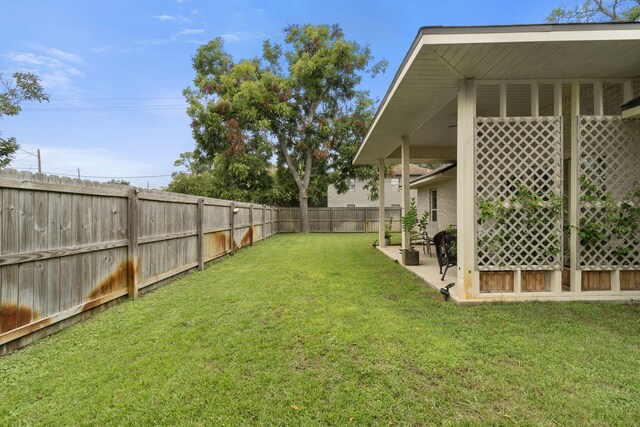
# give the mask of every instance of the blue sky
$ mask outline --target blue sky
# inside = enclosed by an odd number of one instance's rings
[[[19,70],[36,72],[40,77],[52,101],[42,104],[25,104],[20,116],[0,118],[0,129],[4,136],[15,136],[22,147],[12,167],[36,171],[37,159],[28,153],[41,148],[44,173],[75,175],[78,169],[86,179],[106,180],[94,177],[125,177],[158,176],[147,178],[127,178],[133,185],[159,187],[169,183],[174,161],[181,152],[193,150],[194,146],[181,92],[194,79],[190,61],[198,46],[217,36],[226,39],[226,48],[236,59],[260,55],[263,39],[282,40],[282,28],[289,24],[302,23],[324,24],[339,23],[348,38],[369,45],[375,57],[388,59],[390,66],[384,75],[362,82],[375,98],[382,98],[419,28],[426,25],[475,25],[541,23],[553,7],[574,2],[562,0],[514,1],[311,1],[188,0],[122,1],[21,0],[3,1],[0,22],[0,71],[5,77]]]

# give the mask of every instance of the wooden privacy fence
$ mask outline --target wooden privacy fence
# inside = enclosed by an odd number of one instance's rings
[[[374,207],[333,207],[331,208],[309,208],[309,224],[311,232],[339,233],[372,232],[378,232],[379,209]],[[301,217],[299,208],[279,208],[278,211],[279,232],[301,232]],[[385,210],[385,218],[392,218],[392,231],[401,231],[401,226],[400,220],[401,214],[401,208],[397,207],[387,207]]]
[[[126,295],[133,297],[142,289],[194,268],[202,268],[205,262],[234,252],[277,233],[277,209],[272,207],[112,185],[10,170],[0,171],[0,210],[2,223],[0,229],[0,354],[12,348],[20,347],[52,331],[49,327],[92,309]]]
[[[138,292],[195,268],[203,269],[204,263],[226,255],[280,232],[300,231],[299,209],[273,207],[92,182],[7,169],[0,172],[0,354],[25,345],[90,314],[93,309],[109,307],[116,299],[126,296],[136,297]],[[376,232],[378,225],[378,210],[373,208],[311,208],[310,213],[311,227],[314,232]],[[388,208],[386,216],[393,217],[394,231],[400,230],[400,208]]]

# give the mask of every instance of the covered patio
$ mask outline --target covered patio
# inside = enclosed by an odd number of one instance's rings
[[[400,67],[355,158],[354,164],[379,164],[382,183],[385,163],[401,163],[405,171],[411,163],[456,163],[456,187],[457,265],[444,282],[439,280],[437,262],[422,257],[421,265],[412,270],[437,287],[453,281],[452,297],[461,302],[504,300],[620,300],[640,298],[640,237],[637,211],[640,201],[640,121],[634,113],[622,115],[622,105],[631,105],[640,94],[640,23],[583,24],[470,27],[422,27]],[[409,207],[409,173],[403,173],[403,213]],[[390,250],[381,245],[380,250],[393,257],[400,255],[397,247]],[[409,233],[402,233],[402,250],[409,249]],[[379,241],[384,242],[382,220]],[[380,207],[384,207],[384,196],[381,192]]]

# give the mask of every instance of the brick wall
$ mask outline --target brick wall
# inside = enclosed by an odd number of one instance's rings
[[[456,186],[457,180],[454,176],[450,178],[431,184],[427,184],[418,188],[417,204],[418,210],[418,215],[421,216],[424,211],[430,209],[430,189],[437,189],[438,215],[437,222],[430,221],[430,227],[428,231],[432,235],[439,231],[446,229],[450,225],[457,224],[457,190]]]

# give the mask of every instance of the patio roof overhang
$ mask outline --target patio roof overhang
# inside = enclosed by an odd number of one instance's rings
[[[421,187],[426,185],[430,185],[444,180],[456,177],[456,164],[452,163],[441,167],[431,172],[421,176],[411,181],[410,186],[411,189],[417,189]]]
[[[410,158],[412,162],[448,162],[456,159],[457,92],[460,81],[466,79],[497,81],[555,81],[613,79],[627,80],[640,77],[640,23],[609,23],[605,24],[564,24],[475,27],[422,27],[398,70],[379,108],[354,160],[354,164],[372,164],[383,158],[388,163],[399,163],[401,138],[408,136],[410,140]],[[492,96],[484,99],[478,94],[477,107],[479,115],[494,102]],[[509,94],[509,104],[517,104],[518,93]]]

